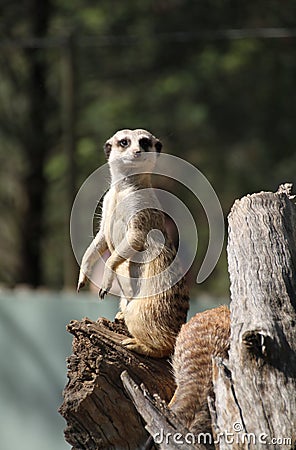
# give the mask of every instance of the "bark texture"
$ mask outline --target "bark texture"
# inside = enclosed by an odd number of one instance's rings
[[[247,196],[235,203],[229,216],[228,262],[231,284],[231,340],[228,364],[214,363],[214,379],[216,398],[216,407],[215,432],[221,434],[219,449],[259,449],[274,448],[289,449],[294,448],[296,441],[296,225],[296,206],[282,188],[278,193],[264,192]],[[225,431],[233,434],[234,443],[225,435]]]
[[[137,383],[144,382],[150,392],[158,392],[161,398],[168,402],[173,394],[175,387],[169,364],[166,360],[161,360],[143,357],[133,352],[127,350],[119,343],[128,335],[125,327],[118,321],[112,323],[105,319],[99,319],[96,323],[86,318],[81,321],[72,321],[68,326],[68,331],[74,335],[73,344],[73,353],[68,360],[68,383],[64,391],[64,401],[59,411],[68,423],[65,432],[66,440],[77,450],[114,449],[119,450],[142,449],[149,436],[143,421],[123,388],[120,376],[127,369]]]

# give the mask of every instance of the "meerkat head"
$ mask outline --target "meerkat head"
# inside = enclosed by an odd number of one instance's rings
[[[158,154],[161,152],[162,146],[160,141],[148,131],[141,129],[132,130],[126,129],[117,132],[105,143],[104,150],[107,159],[111,168],[115,168],[123,174],[128,174],[131,172],[140,170],[143,171],[151,171],[155,165]]]

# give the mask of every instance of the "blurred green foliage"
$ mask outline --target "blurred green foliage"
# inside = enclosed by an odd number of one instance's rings
[[[20,280],[19,273],[22,262],[22,241],[35,239],[41,255],[41,272],[37,283],[57,288],[63,286],[65,262],[62,249],[67,245],[68,202],[67,189],[68,166],[62,117],[65,85],[62,76],[65,38],[72,33],[75,85],[75,135],[76,189],[95,168],[104,162],[102,147],[105,140],[119,128],[146,128],[162,139],[165,151],[179,156],[196,165],[207,177],[217,192],[226,216],[235,199],[247,193],[262,190],[276,190],[279,182],[295,181],[296,102],[295,85],[296,74],[295,31],[296,3],[289,0],[284,5],[279,1],[239,3],[232,1],[147,0],[123,2],[111,1],[27,0],[20,3],[5,3],[0,26],[0,171],[0,233],[0,282],[13,285]],[[46,180],[41,193],[44,203],[40,210],[41,230],[33,239],[21,231],[30,199],[30,193],[24,180],[41,169]],[[217,294],[226,294],[228,287],[225,252],[213,275],[201,288]],[[44,68],[44,97],[35,99],[35,110],[31,108],[33,96],[40,95],[34,86],[31,67]],[[256,37],[256,28],[292,28],[291,36],[264,38]],[[29,150],[35,136],[39,136],[38,150],[45,155],[39,167],[33,168],[37,158]],[[207,225],[205,218],[201,222],[200,234],[202,251],[206,249]],[[246,37],[237,38],[225,29],[244,29]],[[45,127],[40,127],[36,118],[45,113]]]

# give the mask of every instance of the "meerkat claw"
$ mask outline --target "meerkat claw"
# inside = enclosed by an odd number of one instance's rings
[[[98,293],[98,295],[100,299],[104,299],[105,295],[109,292],[105,289],[101,288]]]
[[[77,288],[77,293],[79,293],[80,289],[81,289],[85,286],[85,282],[83,281],[82,281],[78,283]]]
[[[87,276],[86,275],[86,274],[81,271],[80,271],[77,287],[77,293],[79,293],[80,289],[81,289],[86,286],[86,284],[88,280]]]

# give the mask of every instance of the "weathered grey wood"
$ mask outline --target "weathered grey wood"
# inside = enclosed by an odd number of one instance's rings
[[[296,206],[289,198],[291,193],[284,187],[277,193],[264,192],[247,196],[235,203],[229,216],[228,260],[231,286],[231,342],[228,367],[226,371],[216,367],[214,374],[216,401],[216,433],[233,433],[233,443],[222,436],[220,440],[220,449],[261,449],[276,448],[284,450],[294,448],[296,441]],[[274,444],[272,439],[281,439]],[[236,432],[240,427],[242,432]]]
[[[159,450],[205,450],[208,448],[203,445],[198,445],[196,437],[191,434],[181,423],[173,413],[168,409],[166,404],[161,400],[159,396],[155,396],[152,398],[143,384],[140,386],[131,378],[127,371],[124,371],[121,376],[123,384],[133,401],[138,411],[144,419],[146,423],[146,427],[150,434],[155,437],[155,442],[159,445]]]
[[[149,436],[143,422],[123,388],[120,375],[127,368],[138,383],[144,382],[151,392],[158,392],[160,396],[168,402],[173,394],[175,387],[169,364],[166,360],[160,360],[143,357],[127,350],[120,343],[126,335],[126,331],[122,325],[117,322],[113,324],[104,318],[95,323],[87,318],[80,321],[72,321],[68,326],[68,331],[74,335],[73,344],[73,352],[68,361],[68,383],[64,391],[64,401],[59,411],[67,421],[67,427],[65,431],[66,440],[73,446],[73,450],[95,450],[100,449],[133,450],[142,449]]]
[[[209,400],[209,406],[211,414],[213,435],[216,446],[220,450],[225,450],[228,448],[227,437],[224,433],[225,429],[227,431],[233,432],[233,424],[241,422],[240,411],[239,406],[236,402],[236,398],[233,394],[233,385],[230,372],[226,365],[229,362],[225,360],[224,361],[220,358],[216,358],[213,362],[213,383],[216,396],[215,401]],[[225,424],[231,424],[230,429],[224,428]],[[232,449],[236,448],[234,441]]]

